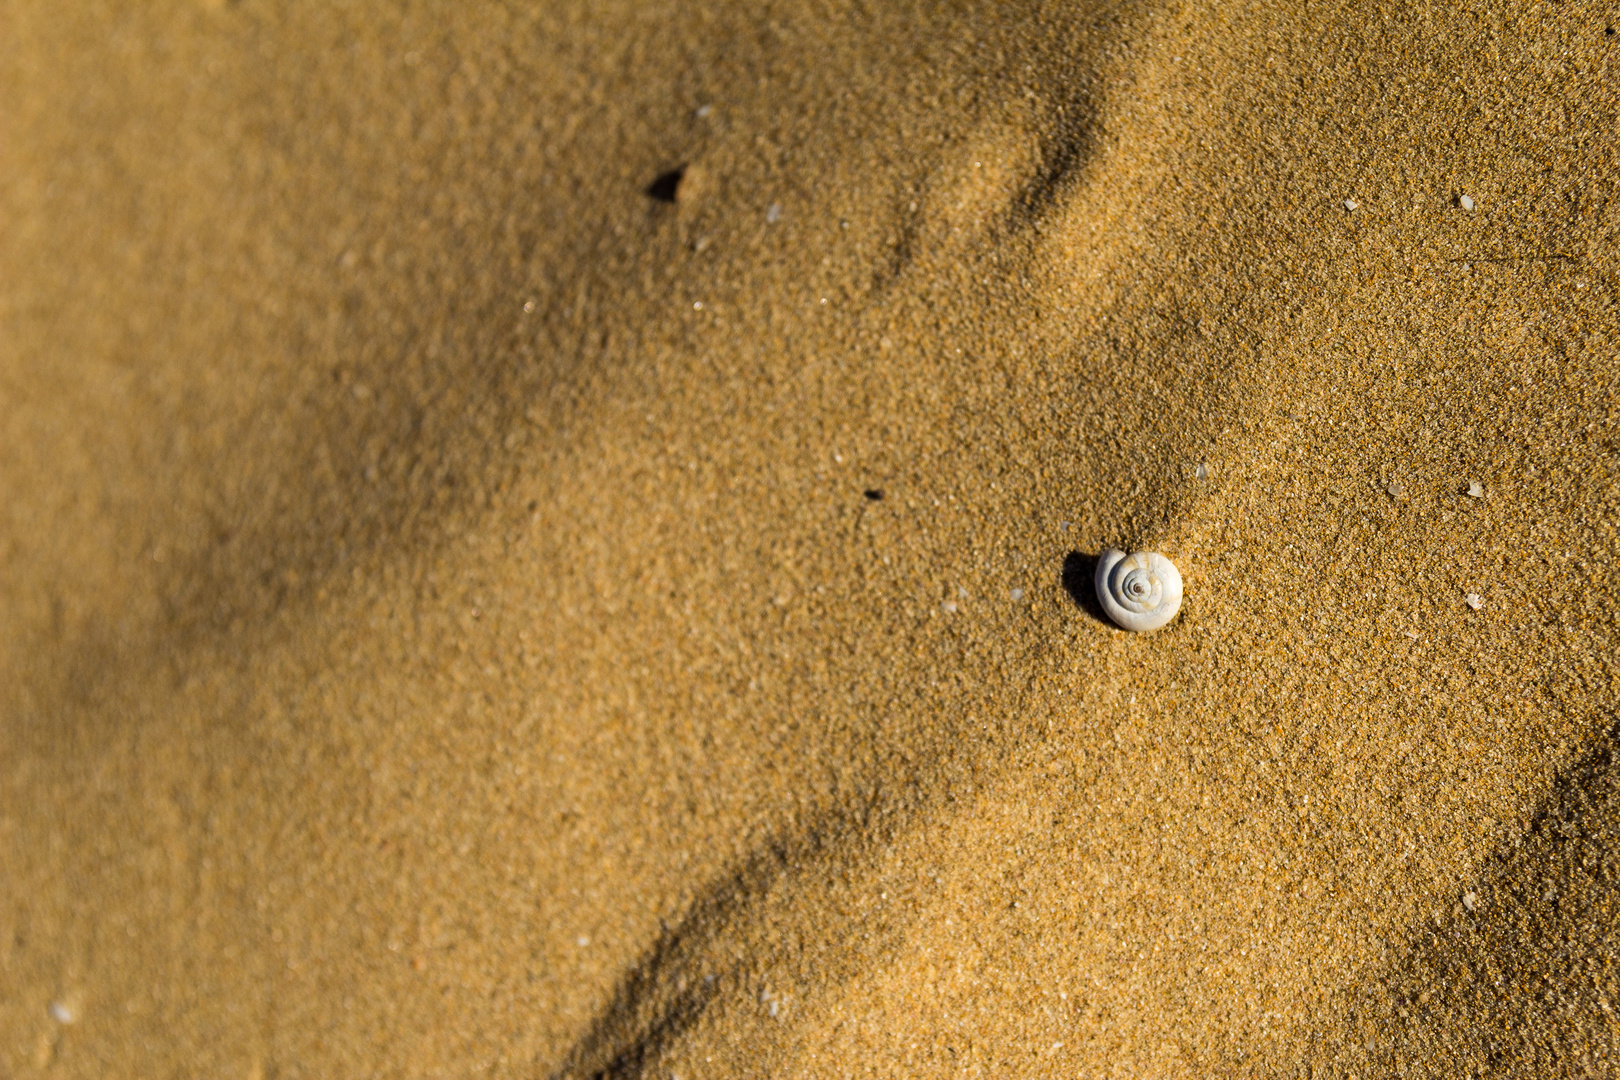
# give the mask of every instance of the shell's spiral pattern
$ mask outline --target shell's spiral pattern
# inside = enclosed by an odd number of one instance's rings
[[[1128,555],[1116,549],[1108,549],[1099,557],[1095,575],[1095,590],[1100,603],[1110,618],[1124,629],[1135,631],[1152,631],[1169,623],[1179,610],[1183,593],[1182,581],[1178,570],[1166,557],[1154,552],[1139,552]]]

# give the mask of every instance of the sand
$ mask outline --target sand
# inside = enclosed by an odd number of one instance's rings
[[[737,3],[277,4],[243,1],[160,5],[10,3],[0,22],[0,1077],[1606,1076],[1620,1072],[1620,634],[1620,246],[1620,13],[1610,4],[1347,4]],[[1162,550],[1187,579],[1182,615],[1154,635],[1124,634],[1099,617],[1086,569],[1105,546]]]

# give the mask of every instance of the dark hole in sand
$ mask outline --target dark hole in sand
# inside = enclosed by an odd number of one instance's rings
[[[884,497],[884,492],[879,489],[868,489],[864,491],[864,496],[867,500],[874,501],[881,501]]]
[[[678,187],[684,177],[685,165],[660,173],[645,189],[646,194],[658,202],[673,203],[677,200]]]

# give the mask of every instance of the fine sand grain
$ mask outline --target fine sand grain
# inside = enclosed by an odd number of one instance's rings
[[[53,4],[18,0],[0,16],[0,1077],[1542,1077],[1620,1074],[1620,275],[1620,11],[1613,3],[1167,4],[717,2]],[[1091,560],[1107,545],[1164,551],[1187,581],[1182,614],[1150,636],[1112,629],[1089,594]]]

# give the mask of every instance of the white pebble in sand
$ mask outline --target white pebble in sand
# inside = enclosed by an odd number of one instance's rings
[[[1461,194],[1458,198],[1458,206],[1465,211],[1473,211],[1475,208],[1475,202],[1471,197],[1465,194]]]
[[[1021,588],[1014,588],[1010,590],[1010,598],[1014,601],[1018,601],[1022,599],[1024,595],[1024,590]]]
[[[1482,608],[1484,603],[1483,599],[1479,594],[1470,592],[1465,597],[1465,603],[1472,609],[1477,611]]]
[[[1357,209],[1359,204],[1354,199],[1348,199],[1344,200],[1345,210],[1352,212]]]
[[[1484,490],[1481,484],[1476,480],[1470,480],[1468,487],[1467,494],[1471,497],[1478,499],[1484,497]]]
[[[76,1019],[76,1015],[70,1006],[61,1001],[52,1001],[48,1007],[49,1012],[53,1019],[64,1025],[73,1023]]]
[[[766,219],[768,223],[775,223],[780,220],[782,213],[782,206],[778,203],[772,203],[768,208],[766,214]]]
[[[1469,912],[1475,911],[1478,900],[1476,894],[1471,891],[1465,893],[1462,898],[1462,903]]]

